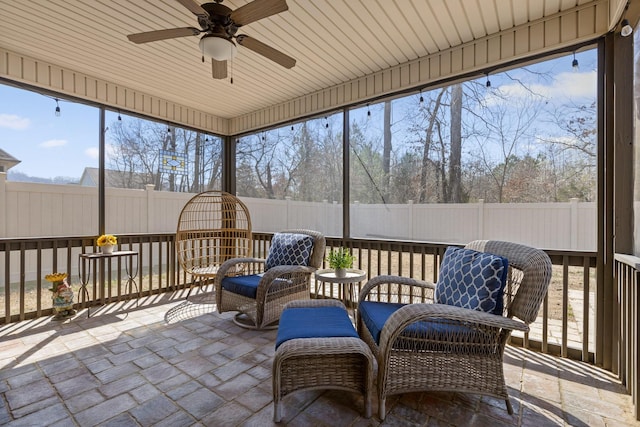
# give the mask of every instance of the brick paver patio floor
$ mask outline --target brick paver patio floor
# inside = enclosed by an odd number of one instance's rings
[[[193,304],[167,294],[143,299],[137,309],[132,303],[97,308],[90,319],[83,310],[73,319],[57,322],[44,318],[0,326],[0,426],[273,426],[271,369],[276,331],[250,331],[239,328],[231,320],[232,314],[219,315],[212,304]],[[330,391],[299,392],[285,398],[283,425],[298,426],[547,426],[636,426],[631,398],[612,374],[587,364],[558,358],[510,346],[506,353],[505,373],[515,413],[509,417],[502,400],[456,393],[414,393],[390,397],[387,402],[388,414],[383,424],[375,415],[371,419],[362,418],[363,402],[360,396],[348,392]],[[374,415],[378,409],[374,398]]]

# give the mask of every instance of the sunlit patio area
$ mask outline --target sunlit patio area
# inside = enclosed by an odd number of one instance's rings
[[[84,310],[62,323],[43,318],[6,325],[0,328],[0,388],[7,402],[0,410],[0,424],[12,426],[48,425],[159,426],[198,425],[221,426],[258,426],[273,425],[272,377],[271,372],[276,331],[250,331],[236,326],[228,314],[218,315],[213,304],[186,302],[181,294],[167,294],[141,299],[139,309],[130,303],[102,306],[88,319]],[[357,394],[339,391],[301,391],[284,398],[283,426],[363,426],[367,425],[440,426],[635,426],[631,399],[614,375],[589,364],[542,354],[517,347],[508,346],[505,359],[505,375],[514,410],[514,416],[508,415],[503,401],[480,396],[455,393],[409,393],[393,397],[387,403],[388,415],[382,424],[377,416],[377,404],[374,399],[374,415],[369,419],[363,417],[363,398]]]

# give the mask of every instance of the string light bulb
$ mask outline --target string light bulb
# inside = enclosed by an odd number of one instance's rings
[[[325,127],[326,128],[328,129],[329,128],[328,117],[325,117],[326,122]]]
[[[55,98],[56,106],[55,111],[55,115],[56,117],[60,117],[61,115],[61,110],[59,104],[59,99],[57,98]]]
[[[370,104],[367,104],[367,116],[370,117],[371,117]]]
[[[486,87],[487,88],[491,88],[491,82],[489,78],[489,74],[487,73],[486,77],[487,76],[486,85],[485,83]]]
[[[424,101],[423,94],[422,96],[422,91],[420,91],[419,103],[422,104]]]
[[[621,36],[626,37],[627,37],[632,34],[633,30],[633,29],[630,24],[628,18],[627,20],[626,18],[622,20],[621,25]]]
[[[579,69],[579,63],[575,56],[575,52],[573,52],[573,56],[572,67],[574,71],[578,71]]]
[[[122,116],[121,118],[120,110],[118,110],[118,114],[117,119],[120,123],[122,120]]]

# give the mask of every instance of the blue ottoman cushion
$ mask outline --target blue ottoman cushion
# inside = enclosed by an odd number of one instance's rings
[[[359,337],[345,310],[340,307],[298,307],[285,309],[281,316],[276,341],[276,350],[284,341],[301,338],[306,338]]]

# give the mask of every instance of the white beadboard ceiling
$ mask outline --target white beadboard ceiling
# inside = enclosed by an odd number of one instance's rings
[[[138,45],[127,40],[126,34],[177,27],[198,26],[195,16],[176,0],[0,0],[0,48],[165,99],[222,118],[231,119],[433,54],[481,38],[587,4],[604,3],[608,16],[623,1],[578,0],[288,0],[289,10],[242,27],[239,33],[247,34],[295,58],[298,62],[293,69],[286,69],[241,46],[232,64],[233,85],[229,80],[213,80],[210,62],[202,63],[197,37],[187,37]],[[223,4],[235,10],[248,0],[224,0]]]

